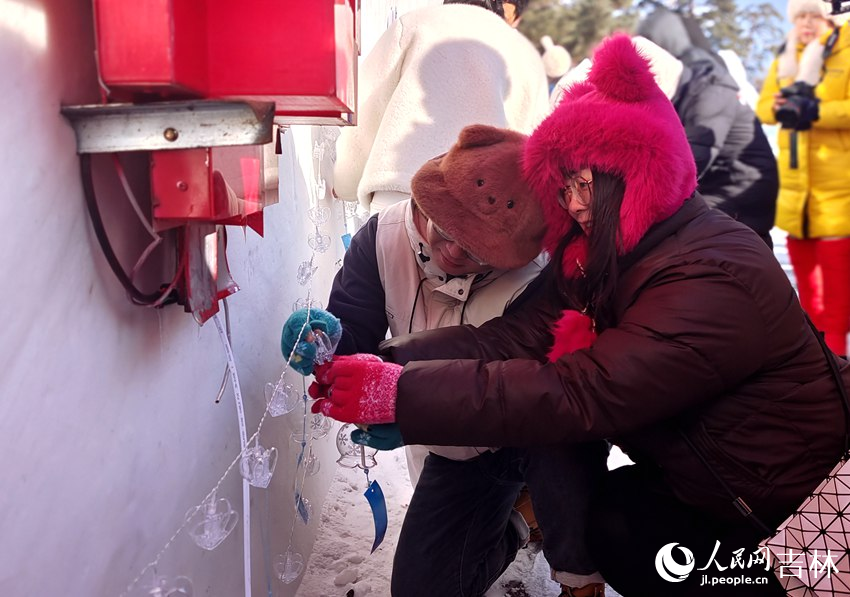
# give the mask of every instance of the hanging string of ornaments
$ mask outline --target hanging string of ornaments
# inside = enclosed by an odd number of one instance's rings
[[[230,472],[237,467],[243,479],[243,502],[245,597],[251,596],[250,523],[250,487],[265,490],[267,506],[269,487],[280,453],[276,447],[265,447],[260,442],[260,434],[267,417],[280,417],[293,412],[301,404],[300,427],[290,434],[290,440],[298,446],[293,483],[293,515],[284,552],[276,556],[272,567],[274,576],[282,583],[291,584],[301,576],[305,565],[304,556],[294,547],[293,540],[296,524],[308,525],[312,517],[312,504],[303,494],[306,479],[319,473],[321,464],[313,450],[313,442],[328,435],[333,422],[323,415],[310,413],[306,388],[306,375],[311,374],[314,366],[328,362],[334,354],[341,332],[329,334],[324,329],[312,329],[314,312],[322,309],[322,303],[312,298],[312,281],[317,270],[316,255],[331,249],[331,238],[322,228],[330,219],[332,210],[319,204],[326,196],[327,187],[320,168],[327,150],[333,151],[334,137],[323,132],[320,141],[314,141],[312,158],[317,162],[307,214],[314,228],[307,236],[307,243],[312,252],[310,258],[297,267],[296,282],[306,289],[306,297],[298,299],[293,306],[293,313],[303,312],[303,323],[298,335],[303,341],[294,343],[278,380],[264,385],[265,408],[254,434],[247,436],[242,393],[228,329],[218,313],[213,319],[225,352],[230,380],[236,404],[241,450],[200,503],[188,509],[183,521],[153,558],[128,585],[119,597],[192,597],[194,589],[190,577],[183,575],[171,577],[157,573],[159,563],[169,548],[184,531],[198,547],[210,551],[216,549],[238,525],[239,515],[227,498],[218,495],[218,491]],[[350,436],[353,427],[347,423],[339,428],[336,438],[339,466],[362,469],[366,475],[367,487],[365,495],[372,510],[376,528],[372,552],[380,545],[387,527],[386,504],[379,484],[369,479],[369,471],[377,465],[375,450],[354,443]],[[346,249],[351,236],[348,231],[355,229],[359,218],[356,203],[344,202],[343,220],[347,228],[341,239]],[[303,373],[300,392],[285,378],[290,367]],[[270,562],[268,540],[261,519],[267,576]]]

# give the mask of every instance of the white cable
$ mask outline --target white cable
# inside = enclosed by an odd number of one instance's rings
[[[228,336],[221,318],[220,313],[216,313],[213,318],[227,357],[231,381],[233,387],[237,411],[240,439],[241,452],[245,453],[247,446],[247,435],[243,401],[234,357]],[[251,597],[251,564],[250,515],[250,483],[244,477],[242,481],[243,513],[243,558],[245,597]]]
[[[117,154],[112,154],[114,164],[120,181],[130,203],[140,221],[154,240],[160,238],[159,234],[154,230],[150,221],[144,216],[126,177],[123,167]]]

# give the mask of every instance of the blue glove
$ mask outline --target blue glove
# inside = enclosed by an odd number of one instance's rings
[[[310,308],[308,321],[308,309],[304,308],[291,313],[283,327],[281,341],[281,348],[284,358],[288,359],[292,353],[292,359],[289,364],[294,369],[305,376],[313,373],[314,366],[325,362],[330,359],[342,335],[342,327],[339,319],[326,310]]]
[[[354,443],[367,446],[379,450],[389,451],[404,446],[404,444],[398,424],[393,423],[381,424],[370,425],[367,432],[356,428],[351,434],[351,438]]]

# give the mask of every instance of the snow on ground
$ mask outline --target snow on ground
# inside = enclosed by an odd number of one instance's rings
[[[362,470],[338,467],[322,510],[315,544],[297,595],[303,597],[364,597],[389,597],[393,552],[412,491],[408,478],[404,451],[399,449],[391,452],[378,452],[378,466],[370,472],[370,479],[377,480],[385,494],[388,513],[388,528],[385,540],[373,554],[369,554],[374,537],[374,526],[370,509],[363,494],[367,486],[366,477]],[[560,586],[549,578],[549,567],[542,552],[527,548],[520,551],[515,561],[485,595],[485,597],[558,597]],[[609,459],[609,469],[630,462],[616,447]],[[620,597],[610,587],[607,592],[607,597]]]
[[[305,597],[342,597],[353,587],[355,597],[370,595],[377,597],[389,596],[390,579],[394,549],[412,491],[408,478],[404,451],[400,449],[390,452],[382,452],[375,456],[379,465],[370,471],[370,479],[378,481],[386,498],[388,515],[388,529],[384,541],[374,553],[369,554],[374,538],[374,525],[370,508],[364,496],[367,486],[366,478],[363,470],[338,467],[322,509],[316,541],[297,595]]]

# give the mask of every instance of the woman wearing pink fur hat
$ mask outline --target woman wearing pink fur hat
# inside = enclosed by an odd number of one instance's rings
[[[561,104],[530,137],[524,157],[525,178],[542,203],[548,226],[544,244],[553,258],[536,293],[516,313],[481,325],[452,327],[390,340],[382,348],[394,364],[337,360],[318,374],[316,411],[343,421],[365,424],[396,422],[406,443],[524,446],[582,442],[605,438],[623,448],[636,464],[607,472],[593,504],[588,527],[591,556],[608,583],[623,596],[767,596],[784,594],[757,545],[807,497],[843,454],[847,422],[839,389],[850,382],[850,365],[841,360],[832,374],[833,357],[807,322],[790,283],[768,247],[744,225],[709,207],[697,193],[694,160],[675,110],[653,80],[647,64],[626,36],[616,36],[599,45],[588,80],[572,87]]]

